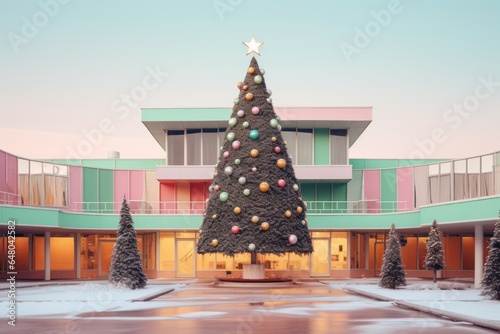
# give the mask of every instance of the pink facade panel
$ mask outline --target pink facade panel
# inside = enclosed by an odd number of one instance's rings
[[[145,175],[144,171],[140,170],[137,171],[135,170],[131,171],[130,172],[130,176],[129,180],[130,188],[130,199],[132,200],[139,201],[143,201],[145,200],[144,191],[145,186],[144,183],[145,179]]]
[[[0,152],[0,197],[0,201],[3,201],[6,194],[2,194],[7,191],[6,180],[6,153],[1,151]]]
[[[380,213],[380,201],[381,197],[380,190],[380,170],[365,170],[363,179],[364,181],[364,199],[366,202],[366,207],[369,213]]]
[[[402,168],[397,168],[397,191],[398,211],[409,211],[413,209],[413,193],[413,167],[406,167]]]
[[[131,201],[130,193],[129,188],[129,170],[115,170],[114,173],[114,212],[117,213],[120,211],[122,201],[124,196],[125,196],[128,201]]]
[[[174,214],[176,210],[176,206],[175,204],[176,198],[175,193],[176,195],[175,183],[161,183],[160,186],[160,213],[165,214]]]
[[[69,204],[70,210],[80,212],[82,211],[83,189],[83,171],[81,167],[75,166],[70,166],[69,169]]]
[[[18,195],[18,157],[7,154],[6,157],[6,192],[14,195],[13,201],[18,203],[17,193]]]

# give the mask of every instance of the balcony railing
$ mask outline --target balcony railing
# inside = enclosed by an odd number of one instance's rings
[[[0,204],[3,205],[22,205],[22,200],[21,195],[7,192],[0,191]]]
[[[307,201],[307,213],[312,214],[372,214],[402,212],[409,210],[405,202],[397,201],[362,200],[360,201]],[[154,202],[138,201],[130,200],[129,207],[132,214],[155,214],[178,215],[202,215],[206,208],[206,201],[172,201]],[[121,206],[121,202],[73,202],[71,206],[71,212],[77,212],[107,214],[114,214],[119,213]]]

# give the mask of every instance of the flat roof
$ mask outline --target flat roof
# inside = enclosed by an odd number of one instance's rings
[[[354,143],[372,121],[372,107],[275,107],[274,110],[281,118],[283,127],[290,128],[317,128],[340,129],[349,129],[349,147],[353,145]],[[146,127],[163,149],[165,149],[165,132],[168,130],[181,130],[191,128],[227,128],[229,119],[232,112],[232,108],[141,108],[141,121]]]

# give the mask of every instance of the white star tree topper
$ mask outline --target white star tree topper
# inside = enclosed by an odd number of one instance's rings
[[[264,43],[262,42],[258,42],[256,41],[254,36],[253,35],[250,41],[251,42],[243,42],[244,45],[248,47],[248,50],[246,54],[247,55],[253,52],[260,56],[260,54],[259,47]]]

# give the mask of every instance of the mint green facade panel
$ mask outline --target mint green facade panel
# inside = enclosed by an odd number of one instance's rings
[[[314,165],[330,165],[330,144],[329,129],[325,128],[314,128]]]
[[[333,201],[337,203],[337,210],[333,212],[335,213],[345,213],[347,208],[347,184],[345,183],[334,183],[332,184],[333,188]]]
[[[381,208],[382,212],[397,212],[397,203],[395,203],[397,200],[397,169],[383,169],[380,174],[381,180],[380,179],[381,195]]]
[[[352,178],[347,184],[347,201],[360,201],[362,198],[362,189],[363,175],[363,171],[361,170],[353,170],[352,174]]]
[[[99,202],[98,191],[98,170],[94,168],[89,168],[83,167],[83,202],[87,202],[86,203],[83,208],[84,212],[85,211],[95,212],[98,208],[97,207],[97,202]]]
[[[302,182],[304,183],[300,183],[300,188],[302,196],[304,201],[316,201],[316,185],[315,183],[307,182]]]
[[[98,188],[99,188],[98,193],[100,205],[99,209],[100,209],[102,213],[113,213],[114,207],[112,203],[114,200],[114,193],[113,170],[99,169],[99,173]]]
[[[316,183],[316,199],[317,203],[311,203],[310,207],[319,210],[315,212],[321,213],[323,209],[329,212],[334,208],[334,204],[332,201],[332,183]],[[316,206],[315,208],[312,206]]]
[[[166,121],[197,121],[201,122],[206,121],[221,121],[228,120],[232,112],[232,108],[180,108],[176,109],[154,108],[145,108],[141,110],[141,121],[145,122]]]

